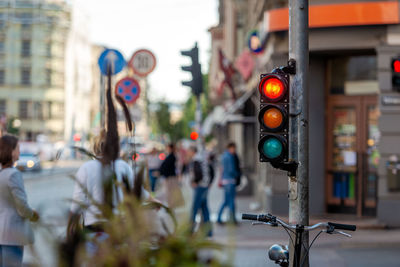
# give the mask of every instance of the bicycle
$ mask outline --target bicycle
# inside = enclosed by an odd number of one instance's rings
[[[341,234],[347,237],[351,238],[351,235],[339,230],[352,231],[356,231],[356,225],[341,224],[329,222],[322,222],[309,226],[299,225],[301,224],[293,225],[287,224],[282,220],[268,213],[269,214],[242,214],[242,219],[247,220],[258,221],[253,223],[254,226],[259,224],[268,225],[275,227],[282,226],[290,237],[290,240],[294,248],[294,260],[293,267],[302,267],[306,259],[313,244],[320,234],[324,232],[328,234]],[[283,267],[289,267],[289,250],[287,245],[274,244],[269,249],[268,253],[270,260]],[[324,228],[314,238],[308,248],[302,245],[302,236],[305,231],[311,231],[319,228]],[[301,259],[302,248],[306,249],[303,259]],[[295,242],[289,232],[295,235]]]

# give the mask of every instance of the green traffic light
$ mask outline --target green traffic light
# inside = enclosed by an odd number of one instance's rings
[[[277,139],[278,138],[272,137],[266,140],[263,145],[263,152],[265,155],[267,157],[271,159],[277,158],[278,157],[282,154],[283,148],[282,142]]]

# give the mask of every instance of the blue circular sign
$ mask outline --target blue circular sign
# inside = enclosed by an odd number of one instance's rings
[[[108,73],[108,69],[109,67],[112,75],[113,75],[118,73],[123,70],[126,64],[126,62],[123,56],[118,50],[112,49],[105,49],[102,53],[99,58],[98,63],[100,70],[103,75],[107,75]]]
[[[263,44],[258,30],[254,30],[250,32],[248,39],[248,45],[249,49],[252,53],[257,54],[261,53],[263,50]]]

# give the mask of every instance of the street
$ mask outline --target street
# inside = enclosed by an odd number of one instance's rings
[[[24,173],[26,190],[30,204],[41,213],[41,223],[52,225],[53,234],[48,233],[49,227],[37,227],[36,232],[36,242],[33,247],[36,255],[28,248],[23,259],[26,264],[37,263],[41,266],[55,266],[55,249],[53,241],[64,236],[69,205],[68,200],[72,196],[73,181],[70,177],[76,170],[79,163],[75,162],[70,166],[58,166],[52,170],[44,170],[40,173]],[[311,249],[311,266],[399,266],[400,230],[371,230],[363,229],[355,232],[351,239],[338,235],[332,235],[322,234]],[[268,259],[268,248],[275,243],[286,244],[288,239],[285,231],[281,228],[273,228],[266,226],[252,226],[250,222],[241,221],[238,227],[214,225],[214,241],[227,245],[225,251],[216,254],[236,266],[277,266]],[[215,183],[210,192],[209,203],[212,214],[211,218],[215,223],[217,211],[222,200],[222,192]],[[239,219],[242,212],[255,213],[248,208],[253,198],[247,197],[237,197],[237,215]],[[179,210],[180,213],[187,212],[190,205],[191,192],[188,185],[183,183],[184,193],[187,204],[184,210]],[[316,232],[310,235],[314,236]]]

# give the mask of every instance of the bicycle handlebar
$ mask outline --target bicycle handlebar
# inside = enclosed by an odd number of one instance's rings
[[[356,231],[356,225],[340,224],[336,223],[328,222],[328,225],[335,228],[335,229],[344,230],[352,231]]]
[[[258,215],[252,214],[242,214],[242,219],[247,220],[252,220],[257,221],[258,219]]]
[[[271,223],[275,224],[276,227],[278,223],[287,228],[296,229],[296,225],[292,225],[288,224],[276,217],[270,214],[262,214],[258,215],[254,214],[242,214],[242,219],[247,220],[249,220],[258,221],[266,223]],[[320,227],[331,227],[334,229],[341,230],[356,231],[356,225],[341,224],[329,222],[327,223],[318,223],[311,226],[304,226],[304,230],[308,231],[313,230]]]

